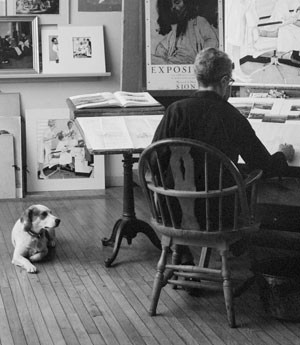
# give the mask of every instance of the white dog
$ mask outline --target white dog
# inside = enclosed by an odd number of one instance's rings
[[[60,223],[60,219],[54,216],[48,207],[41,205],[33,205],[26,209],[21,217],[15,224],[12,230],[12,241],[14,248],[15,246],[12,262],[14,264],[23,267],[30,273],[35,273],[38,269],[30,262],[37,262],[44,258],[48,252],[48,247],[55,247],[55,229]]]

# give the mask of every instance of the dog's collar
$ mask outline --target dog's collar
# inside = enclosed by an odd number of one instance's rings
[[[30,236],[40,239],[42,237],[43,233],[42,230],[40,233],[36,233],[31,230],[29,230],[27,231]]]

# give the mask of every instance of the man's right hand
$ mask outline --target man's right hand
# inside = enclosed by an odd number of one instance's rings
[[[283,152],[284,156],[285,154],[286,159],[288,162],[292,162],[294,160],[295,152],[294,147],[290,144],[284,143],[279,145],[279,151]]]

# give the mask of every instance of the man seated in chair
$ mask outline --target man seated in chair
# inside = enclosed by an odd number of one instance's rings
[[[198,53],[195,60],[194,69],[198,84],[198,90],[188,98],[174,102],[169,106],[154,135],[153,141],[169,138],[185,138],[199,140],[215,147],[224,153],[237,165],[238,157],[242,157],[248,170],[262,169],[265,176],[277,176],[284,175],[288,167],[287,160],[292,160],[294,152],[290,145],[281,145],[279,151],[271,155],[256,135],[249,122],[237,109],[227,102],[231,90],[232,78],[232,62],[227,54],[215,48],[207,48]],[[182,264],[193,264],[193,256],[187,247],[181,247],[180,251]],[[239,244],[237,249],[242,248]]]

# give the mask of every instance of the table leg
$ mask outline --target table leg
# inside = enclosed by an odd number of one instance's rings
[[[134,205],[133,183],[132,170],[133,163],[137,162],[138,158],[133,158],[131,153],[123,153],[124,160],[123,161],[124,173],[123,196],[123,212],[122,217],[115,224],[111,235],[109,239],[105,238],[101,239],[104,246],[113,245],[114,247],[112,257],[105,259],[105,266],[109,268],[117,256],[120,248],[123,237],[125,237],[129,245],[132,243],[132,239],[140,232],[146,235],[157,248],[161,249],[161,243],[155,232],[150,225],[143,221],[136,218],[135,214]]]

